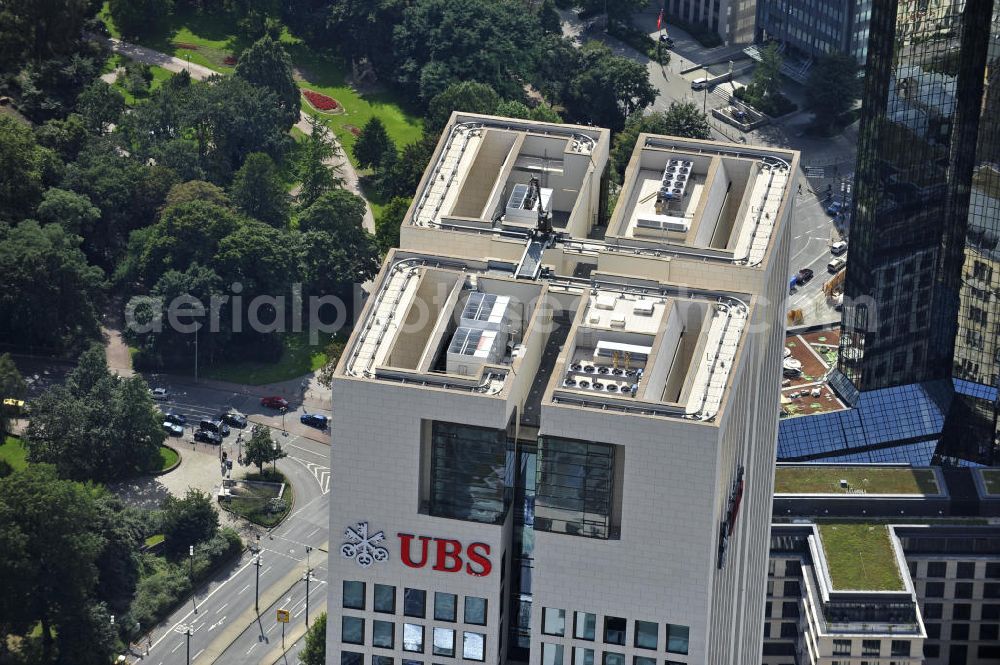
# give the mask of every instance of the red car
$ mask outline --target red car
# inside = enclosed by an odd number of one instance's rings
[[[274,409],[278,409],[287,408],[289,404],[285,398],[278,396],[270,396],[266,397],[263,397],[260,402],[261,406]]]

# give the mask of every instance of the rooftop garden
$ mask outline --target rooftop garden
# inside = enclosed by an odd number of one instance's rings
[[[932,469],[917,469],[906,467],[816,466],[782,466],[775,470],[775,494],[820,493],[849,494],[854,493],[877,494],[939,494],[941,490]],[[840,480],[847,480],[847,488],[841,486]]]
[[[829,569],[832,587],[836,590],[857,590],[890,591],[904,590],[904,586],[896,561],[887,525],[882,524],[860,523],[841,523],[822,524],[818,526],[820,537]]]

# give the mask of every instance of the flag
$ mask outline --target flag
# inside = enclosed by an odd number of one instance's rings
[[[664,15],[664,11],[661,7],[661,10],[658,15],[657,22],[657,30],[660,30],[661,28],[662,23]]]

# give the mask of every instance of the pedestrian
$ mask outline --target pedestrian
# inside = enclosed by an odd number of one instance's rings
[[[798,194],[801,195],[802,193],[802,187],[801,182],[798,186]]]

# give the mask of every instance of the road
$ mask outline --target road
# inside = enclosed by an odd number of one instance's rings
[[[260,549],[260,617],[254,609],[258,570],[253,551],[246,551],[239,560],[219,575],[154,630],[138,652],[151,648],[143,662],[155,665],[177,665],[187,663],[187,635],[182,631],[191,628],[191,663],[222,663],[273,662],[281,653],[281,630],[275,621],[275,609],[290,609],[292,621],[285,627],[290,637],[305,631],[305,588],[304,575],[308,559],[314,571],[310,584],[311,620],[325,607],[326,563],[329,506],[327,499],[330,486],[329,445],[293,432],[282,436],[279,418],[261,408],[257,395],[221,390],[207,386],[175,385],[168,376],[152,376],[148,379],[169,390],[172,397],[159,403],[164,410],[177,410],[194,422],[231,407],[276,427],[274,434],[289,456],[276,464],[295,489],[292,515],[270,533],[261,528],[255,529],[259,538],[250,541],[251,550]],[[235,430],[222,444],[235,457]],[[297,423],[301,407],[286,414],[288,424]],[[289,648],[296,639],[288,639]]]
[[[802,193],[796,196],[790,260],[790,276],[803,268],[813,269],[814,278],[803,285],[797,287],[788,299],[788,309],[801,309],[804,316],[803,324],[813,324],[839,321],[840,315],[827,301],[822,291],[823,284],[834,276],[827,271],[827,265],[833,257],[830,251],[830,245],[840,238],[829,215],[827,215],[821,202],[809,189],[809,182],[803,179]]]

